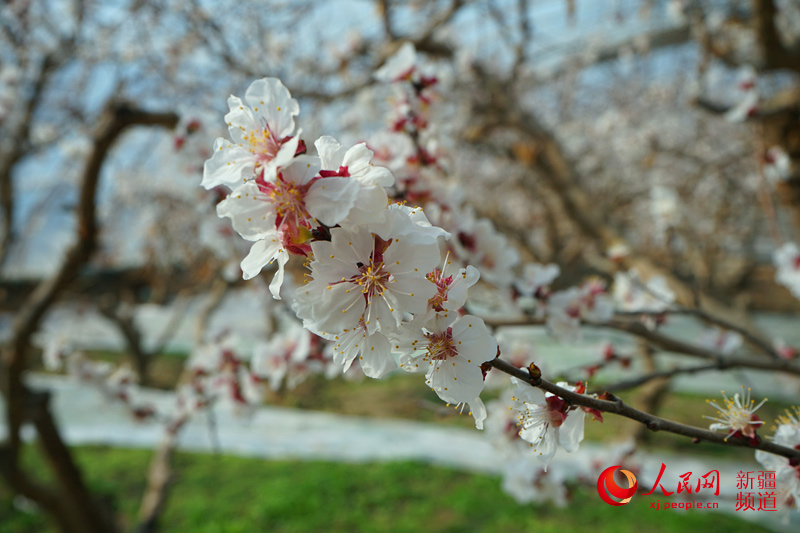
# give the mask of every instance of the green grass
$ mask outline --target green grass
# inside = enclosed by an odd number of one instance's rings
[[[636,497],[625,507],[612,507],[602,503],[591,487],[573,490],[571,506],[563,510],[546,505],[519,505],[501,491],[499,478],[462,472],[418,463],[402,462],[383,464],[343,464],[285,461],[276,462],[226,456],[179,453],[175,462],[178,477],[162,521],[162,530],[200,533],[336,531],[409,531],[528,531],[562,533],[566,531],[584,531],[625,533],[646,530],[650,532],[693,531],[764,531],[731,517],[707,511],[651,511],[647,497]],[[127,529],[131,527],[144,486],[143,476],[150,457],[149,451],[88,447],[76,448],[76,455],[93,490],[113,505],[123,518]],[[53,531],[44,516],[24,513],[15,509],[6,488],[0,485],[0,531],[26,533]],[[31,464],[37,459],[29,452]]]
[[[356,465],[313,462],[266,461],[255,459],[180,453],[176,457],[177,482],[162,521],[163,531],[211,532],[268,531],[516,531],[558,532],[589,529],[602,532],[703,530],[723,531],[760,530],[735,519],[704,510],[680,511],[652,511],[648,499],[638,496],[625,507],[611,507],[601,502],[591,487],[574,488],[571,506],[565,510],[542,506],[520,506],[500,490],[500,479],[416,463],[399,463]],[[397,374],[380,381],[366,380],[357,383],[313,377],[293,391],[283,391],[268,398],[269,404],[386,418],[400,418],[474,427],[471,417],[459,416],[445,406],[424,384],[420,375]],[[75,452],[92,490],[114,506],[127,529],[132,528],[144,486],[144,478],[151,451],[82,447]],[[17,510],[7,489],[0,483],[0,533],[52,531],[46,517]],[[709,454],[730,459],[752,460],[752,451],[705,444],[697,446],[687,439],[657,432],[649,444],[650,449],[668,449],[673,453]],[[667,398],[659,413],[677,421],[707,428],[703,414],[714,415],[701,396],[674,393]],[[611,442],[629,436],[639,424],[608,414],[602,424],[587,420],[586,440]],[[170,388],[183,366],[183,358],[172,354],[158,357],[153,367],[159,386]],[[26,460],[41,477],[47,473],[32,448],[26,448]],[[769,402],[760,412],[768,425],[784,406]],[[638,407],[642,391],[631,391],[621,396],[626,402]],[[94,357],[118,361],[119,353],[94,353]],[[483,396],[487,402],[496,394],[488,391]]]

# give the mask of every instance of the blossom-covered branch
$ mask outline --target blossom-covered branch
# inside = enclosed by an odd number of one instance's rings
[[[486,363],[492,367],[529,384],[561,398],[574,405],[596,410],[616,414],[634,420],[643,424],[652,431],[664,431],[695,439],[698,443],[703,441],[732,446],[752,448],[798,461],[800,461],[800,450],[781,445],[764,439],[757,439],[756,443],[748,439],[738,438],[729,438],[719,433],[674,422],[638,410],[627,405],[618,398],[610,394],[605,394],[598,398],[574,392],[531,374],[530,370],[518,368],[504,361],[498,357]]]

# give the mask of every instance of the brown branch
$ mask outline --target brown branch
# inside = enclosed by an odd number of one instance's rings
[[[165,271],[156,271],[153,266],[147,264],[132,268],[110,269],[94,268],[90,271],[82,270],[69,286],[62,290],[60,298],[82,298],[97,301],[116,296],[122,292],[135,295],[143,290],[158,285],[168,285],[169,303],[178,300],[182,294],[197,290],[200,284],[205,285],[210,274],[203,274],[202,281],[198,281],[198,272],[205,272],[206,264],[202,262],[195,267]],[[39,279],[0,279],[0,292],[4,295],[0,301],[0,312],[14,312],[21,307],[43,280]],[[137,298],[137,303],[145,303]]]
[[[651,330],[640,322],[627,320],[614,319],[606,323],[583,322],[582,325],[600,328],[607,328],[625,332],[648,341],[653,347],[680,355],[689,356],[714,362],[717,366],[721,365],[725,368],[749,368],[761,370],[783,372],[795,375],[800,375],[800,367],[787,359],[758,359],[729,356],[711,349],[699,346],[670,337],[656,330]],[[508,327],[544,325],[542,320],[522,319],[520,320],[485,320],[486,324],[495,327]]]
[[[620,313],[631,316],[640,316],[649,315],[653,316],[662,315],[683,315],[694,316],[702,321],[739,334],[749,343],[753,346],[774,359],[780,359],[780,356],[772,345],[745,328],[739,325],[719,317],[709,314],[701,309],[693,308],[681,307],[678,309],[671,309],[657,313],[642,313],[638,312],[624,313]]]
[[[452,57],[454,52],[450,47],[434,40],[433,35],[438,29],[449,22],[457,13],[464,4],[464,0],[453,0],[448,9],[444,11],[437,17],[433,19],[419,37],[412,40],[417,50],[423,51],[432,55],[436,55],[444,57]]]
[[[716,325],[724,329],[738,333],[748,342],[759,349],[766,354],[775,359],[780,359],[780,355],[771,344],[765,341],[760,337],[755,335],[749,330],[741,326],[719,317],[710,314],[698,308],[684,308],[679,313],[695,316],[706,322]]]
[[[651,381],[643,388],[642,396],[638,401],[641,410],[655,415],[659,414],[671,386],[671,383],[669,379],[662,378]],[[655,371],[655,350],[644,341],[641,340],[637,343],[642,361],[647,371],[651,372]],[[638,446],[650,440],[652,435],[645,426],[638,425],[633,432],[632,436],[634,443]]]
[[[10,127],[7,133],[8,149],[0,153],[0,207],[3,211],[3,232],[0,236],[0,267],[3,266],[14,238],[12,227],[15,207],[12,174],[13,169],[21,159],[35,151],[30,136],[35,114],[43,100],[42,96],[56,69],[67,60],[72,58],[80,35],[83,30],[85,7],[85,0],[76,0],[74,7],[75,16],[72,35],[62,36],[56,46],[44,56],[39,67],[37,76],[26,99],[20,108],[24,110],[14,126]],[[26,32],[21,35],[15,34],[9,30],[9,36],[16,48],[24,51],[27,58],[29,46],[22,37]],[[27,59],[22,61],[20,66],[25,70]],[[44,21],[50,20],[45,16]]]
[[[87,262],[96,246],[97,226],[95,207],[100,170],[108,152],[122,132],[132,125],[156,125],[175,127],[179,118],[172,113],[155,114],[137,110],[123,104],[110,104],[103,114],[94,135],[94,145],[81,180],[77,220],[77,239],[68,250],[57,272],[50,278],[42,281],[17,312],[12,327],[11,339],[3,349],[1,390],[6,399],[8,441],[5,452],[13,472],[19,469],[20,427],[27,417],[36,427],[44,451],[55,472],[60,487],[59,496],[71,510],[79,527],[75,531],[114,532],[118,528],[93,501],[67,448],[63,442],[49,411],[47,399],[31,403],[38,396],[24,385],[22,377],[26,364],[25,356],[31,336],[37,328],[43,316],[64,289],[77,275],[83,264]],[[57,509],[48,509],[57,514]]]
[[[392,40],[396,40],[396,36],[393,30],[392,25],[391,13],[390,11],[389,0],[377,0],[377,6],[378,14],[380,15],[384,31],[387,37]]]
[[[4,263],[13,240],[13,222],[15,207],[12,171],[19,161],[25,157],[34,115],[42,99],[42,95],[58,63],[55,51],[45,56],[41,63],[36,80],[24,105],[24,110],[13,131],[7,132],[8,149],[0,156],[0,205],[3,211],[3,232],[0,236],[0,268]]]
[[[601,399],[576,393],[556,385],[539,377],[535,377],[527,370],[520,369],[503,360],[498,357],[488,362],[490,366],[520,380],[557,396],[576,406],[585,407],[625,417],[643,424],[652,431],[663,431],[691,438],[698,442],[704,441],[724,445],[736,447],[743,447],[761,450],[791,459],[800,460],[800,450],[791,449],[760,438],[752,445],[748,439],[728,437],[726,435],[664,419],[633,408],[627,405],[621,400],[610,394],[606,395],[609,399]]]
[[[373,72],[379,68],[399,49],[403,42],[407,41],[412,43],[417,51],[424,52],[433,56],[452,58],[455,53],[451,46],[433,39],[433,34],[441,27],[450,21],[464,4],[464,0],[453,0],[449,7],[432,20],[419,36],[410,38],[393,35],[391,42],[381,48],[369,71]],[[348,87],[331,93],[330,92],[294,90],[293,95],[300,98],[309,98],[321,101],[327,102],[351,96],[375,83],[375,79],[371,77],[352,84]],[[386,3],[388,13],[388,2],[378,0],[381,4]],[[365,51],[369,50],[368,46]]]
[[[713,361],[719,364],[723,364],[726,368],[743,367],[763,370],[780,371],[800,376],[800,367],[784,359],[757,359],[727,356],[719,352],[672,338],[657,331],[648,329],[643,323],[619,320],[613,320],[605,324],[587,324],[596,327],[607,327],[621,331],[624,331],[646,340],[656,347],[667,351]]]
[[[790,69],[800,73],[800,57],[797,50],[790,50],[786,48],[781,40],[775,24],[775,19],[778,14],[778,10],[774,0],[753,0],[754,20],[754,28],[761,50],[763,63],[760,70]]]
[[[204,10],[196,0],[194,0],[190,3],[192,7],[187,13],[187,17],[194,25],[199,34],[202,38],[201,42],[212,52],[218,53],[226,64],[231,68],[252,78],[260,78],[264,73],[257,72],[248,65],[238,60],[234,52],[231,48],[225,36],[221,26],[210,16],[206,14]],[[218,49],[214,49],[211,42],[215,39],[219,45]],[[210,34],[205,32],[199,31],[201,27],[210,30]]]
[[[101,167],[110,149],[118,137],[129,127],[136,125],[155,125],[173,128],[178,122],[177,114],[169,113],[150,113],[132,108],[125,104],[111,104],[102,117],[94,137],[94,145],[81,181],[77,226],[77,240],[68,251],[60,268],[54,276],[42,282],[19,311],[14,322],[13,332],[15,358],[19,359],[31,334],[35,331],[42,316],[66,285],[75,278],[81,265],[86,262],[96,247],[97,225],[95,209],[97,188]]]
[[[174,127],[178,121],[177,115],[170,113],[150,113],[134,109],[124,104],[111,104],[103,114],[94,136],[94,145],[82,177],[77,215],[77,238],[75,243],[69,248],[59,269],[52,277],[41,282],[19,310],[13,322],[12,339],[4,354],[4,363],[7,368],[7,392],[9,413],[13,413],[9,420],[12,448],[18,447],[19,409],[14,405],[23,395],[21,376],[24,366],[24,354],[28,346],[31,335],[35,332],[42,317],[63,290],[77,275],[81,267],[89,258],[96,246],[97,228],[95,208],[97,188],[101,168],[108,152],[116,140],[124,130],[133,125],[155,125]]]
[[[689,24],[677,26],[671,26],[659,29],[653,29],[646,34],[648,41],[648,48],[651,52],[657,49],[689,42],[693,36]],[[563,55],[571,59],[564,60],[553,66],[548,66],[547,71],[549,77],[555,78],[566,74],[575,67],[575,58],[581,55],[586,48],[586,42],[581,42],[574,46],[565,46],[561,44],[553,45],[537,52],[537,58],[545,57],[548,52],[557,55]],[[592,55],[590,65],[597,65],[618,59],[622,50],[629,49],[636,46],[640,35],[635,35],[628,38],[606,44],[601,44]],[[581,58],[580,66],[584,67],[589,66],[586,58]]]
[[[160,334],[151,348],[145,348],[143,333],[136,324],[135,319],[128,303],[119,303],[102,305],[98,307],[99,311],[114,324],[125,339],[128,353],[133,360],[140,383],[147,387],[150,383],[149,367],[155,356],[162,352],[167,343],[174,337],[180,324],[184,319],[188,302],[187,298],[176,298],[169,320],[165,324]]]
[[[524,65],[528,55],[526,51],[526,47],[533,38],[533,33],[529,18],[529,10],[530,8],[528,0],[517,0],[517,7],[518,15],[520,18],[520,36],[519,41],[514,50],[514,61],[511,72],[511,78],[512,82],[519,79],[521,70]]]
[[[171,465],[175,447],[180,429],[184,427],[182,423],[172,427],[168,427],[160,444],[151,462],[148,474],[148,484],[141,502],[138,517],[139,523],[136,529],[137,533],[150,533],[157,530],[158,521],[169,497],[169,493],[174,476]],[[194,342],[196,347],[203,343],[208,321],[221,302],[231,285],[221,277],[215,280],[204,304],[198,312]],[[187,377],[189,371],[187,366],[183,371],[178,381],[184,381]],[[209,405],[209,421],[211,421],[211,409]],[[214,444],[214,449],[218,449],[218,444]]]
[[[100,533],[117,531],[117,527],[109,513],[96,505],[91,496],[86,489],[80,473],[71,458],[70,452],[61,439],[53,419],[49,406],[50,395],[46,392],[28,392],[24,408],[39,434],[39,443],[60,485],[61,491],[57,492],[34,481],[20,468],[17,451],[11,449],[9,444],[0,445],[0,473],[12,489],[35,502],[42,508],[48,511],[56,521],[62,531],[69,533],[95,532]]]
[[[102,305],[98,308],[101,314],[111,321],[122,335],[125,340],[127,347],[127,352],[133,360],[134,366],[139,379],[139,383],[145,386],[149,385],[149,374],[148,370],[151,354],[144,349],[142,341],[142,333],[136,325],[132,315],[121,308],[123,304],[122,305],[108,306]]]
[[[729,105],[724,105],[704,97],[699,97],[693,100],[693,104],[700,109],[714,115],[725,115],[734,107]]]
[[[208,296],[206,301],[199,311],[196,319],[195,328],[194,345],[199,346],[205,342],[205,334],[208,322],[212,314],[218,307],[227,293],[231,284],[222,278],[218,278],[214,283]]]
[[[151,354],[156,355],[162,353],[165,349],[167,345],[174,337],[179,327],[182,323],[186,316],[186,311],[189,305],[188,291],[184,290],[179,293],[174,304],[174,308],[169,320],[165,325],[161,333],[157,338],[155,343],[150,351]]]
[[[174,476],[171,467],[171,463],[177,438],[177,433],[172,431],[166,431],[151,462],[148,474],[148,485],[140,506],[138,517],[139,523],[136,529],[137,533],[150,533],[157,530],[158,520],[166,503]]]
[[[710,371],[722,370],[735,367],[736,365],[727,364],[721,361],[720,363],[687,367],[681,367],[666,371],[653,372],[633,379],[619,382],[618,383],[602,387],[602,391],[613,392],[635,388],[654,380],[669,378],[679,375],[700,373]],[[602,392],[596,389],[595,393]]]
[[[60,497],[67,508],[72,522],[77,526],[73,531],[81,531],[103,533],[112,533],[118,529],[110,509],[104,505],[100,505],[87,489],[81,473],[74,461],[70,451],[63,441],[49,408],[49,394],[39,394],[37,395],[44,399],[36,407],[30,417],[39,435],[38,441],[58,482],[60,489]]]
[[[766,100],[759,101],[757,108],[746,117],[745,121],[761,122],[783,116],[793,116],[797,111],[800,99],[797,87],[791,87]],[[722,104],[701,96],[695,99],[692,103],[699,109],[713,115],[725,115],[735,106]]]
[[[49,488],[39,484],[23,474],[10,453],[7,445],[0,443],[0,475],[5,479],[7,484],[17,493],[35,502],[41,507],[50,512],[62,531],[69,531],[74,530],[66,511],[63,507],[61,498]]]
[[[312,99],[321,102],[330,102],[345,98],[351,97],[360,91],[374,84],[374,78],[364,79],[338,91],[331,92],[297,89],[292,90],[293,97]]]

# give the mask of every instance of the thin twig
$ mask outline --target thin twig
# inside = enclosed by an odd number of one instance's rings
[[[766,354],[774,359],[779,359],[780,356],[773,346],[748,330],[734,323],[720,317],[711,314],[699,308],[691,308],[683,306],[678,307],[658,312],[644,312],[617,313],[623,315],[639,316],[676,315],[685,315],[694,316],[704,321],[724,329],[738,333],[748,342]]]
[[[171,463],[177,439],[176,432],[166,431],[151,462],[148,474],[148,485],[140,507],[138,516],[139,524],[136,529],[137,533],[150,533],[157,530],[157,521],[161,514],[168,496],[168,492],[174,478]]]
[[[653,431],[664,431],[694,439],[698,443],[704,441],[723,445],[748,448],[761,450],[791,459],[800,460],[800,450],[782,446],[770,441],[759,438],[754,442],[749,439],[731,437],[718,433],[668,420],[637,410],[627,405],[621,400],[611,394],[606,394],[607,399],[601,399],[574,392],[556,385],[539,377],[533,377],[530,372],[516,367],[498,357],[488,362],[489,365],[498,370],[540,389],[555,395],[576,406],[591,408],[603,412],[611,413],[640,422]]]
[[[717,364],[724,364],[726,368],[741,367],[769,371],[783,372],[795,375],[800,375],[800,366],[786,359],[756,359],[752,358],[728,356],[720,352],[670,337],[656,330],[651,330],[639,321],[612,319],[611,321],[600,323],[583,321],[581,325],[599,328],[606,328],[624,332],[646,340],[655,348],[679,355],[713,361]],[[486,324],[495,327],[509,327],[543,325],[543,321],[534,319],[523,319],[519,320],[486,320]]]
[[[722,361],[718,364],[702,365],[690,367],[681,367],[666,371],[653,372],[639,377],[603,387],[601,391],[613,392],[621,390],[625,390],[637,387],[656,379],[673,377],[677,375],[701,373],[702,372],[720,370],[733,367],[735,365],[727,365]],[[596,393],[602,392],[599,390],[592,391]]]

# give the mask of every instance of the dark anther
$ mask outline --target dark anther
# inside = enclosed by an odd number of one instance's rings
[[[330,228],[324,225],[320,225],[320,226],[312,230],[312,235],[315,241],[331,241],[331,237]]]

